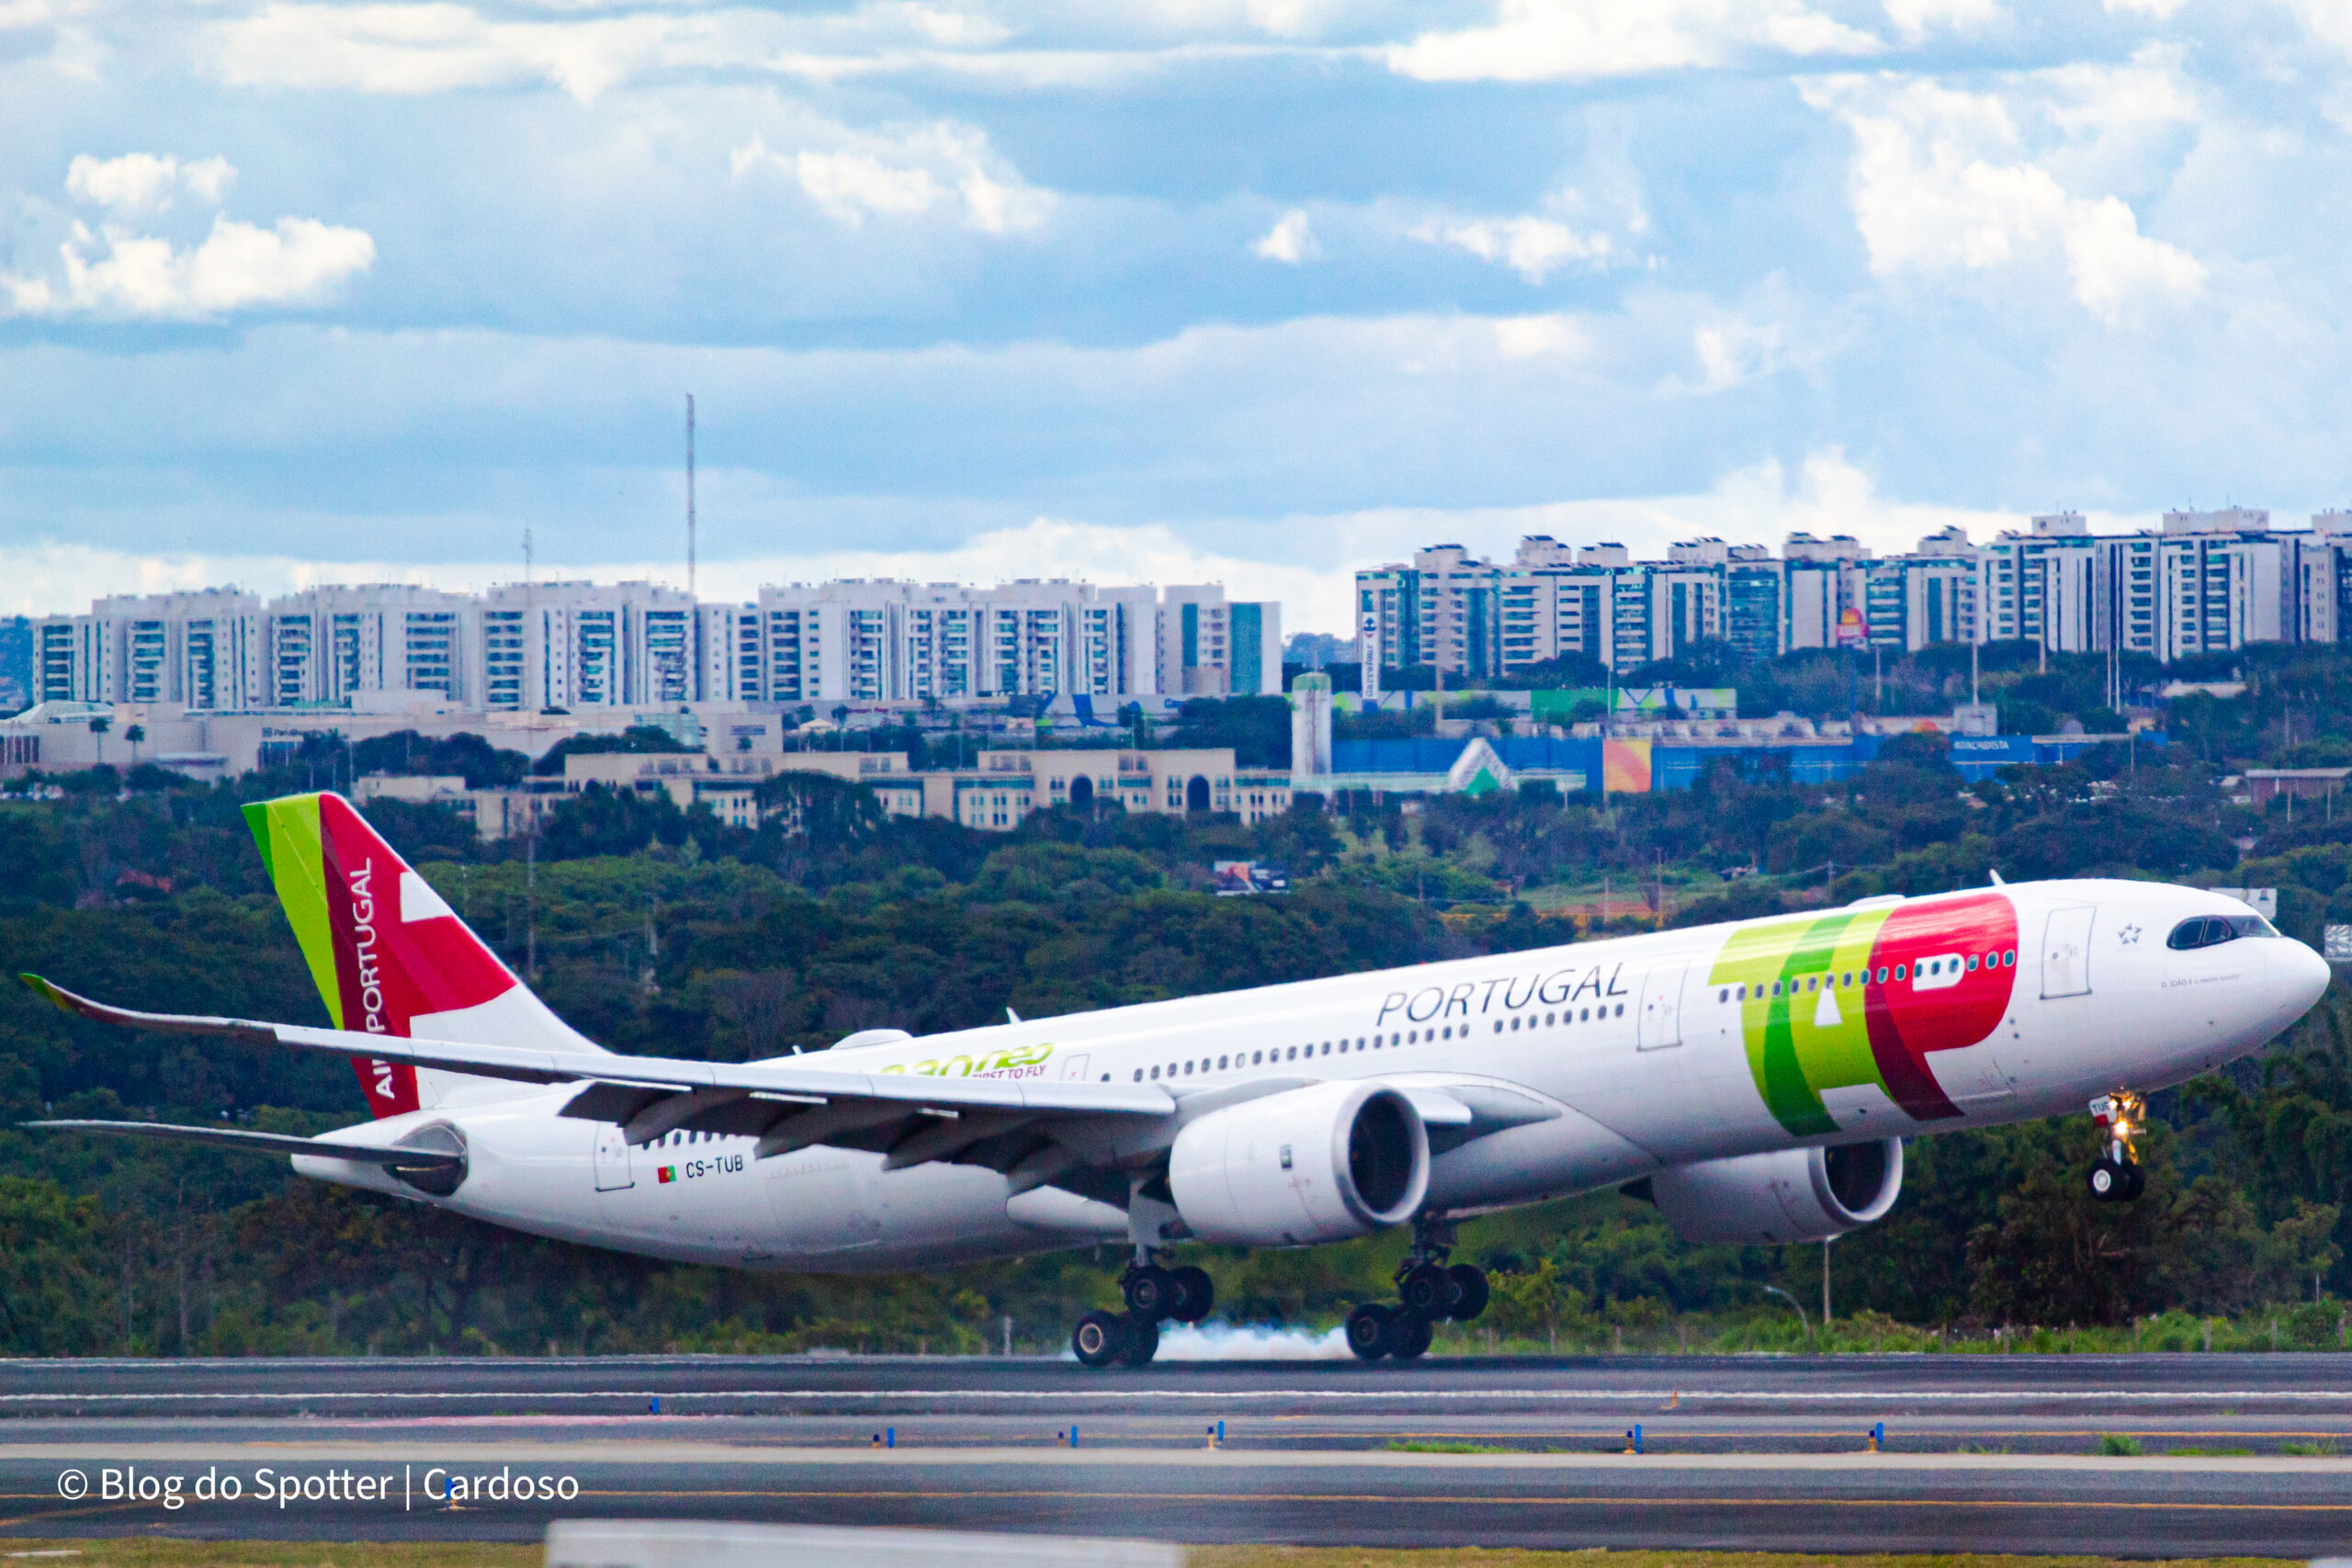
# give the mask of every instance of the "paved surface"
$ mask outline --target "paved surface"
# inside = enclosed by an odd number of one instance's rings
[[[661,1358],[594,1360],[0,1363],[0,1532],[19,1537],[148,1532],[213,1537],[535,1539],[552,1517],[626,1515],[942,1526],[1201,1540],[1892,1551],[1991,1550],[2173,1556],[2226,1552],[2311,1556],[2352,1550],[2352,1460],[2284,1450],[2352,1450],[2352,1356],[2133,1358],[1640,1359],[1430,1361],[1408,1368],[1325,1362],[1181,1364],[1105,1375],[1044,1359]],[[503,1474],[507,1495],[449,1496],[448,1477]],[[2106,1433],[2134,1434],[2143,1458],[2099,1457]],[[1393,1451],[1396,1442],[1502,1450],[1474,1453]],[[567,1495],[516,1498],[524,1475]],[[1864,1451],[1874,1423],[1885,1424],[1886,1452]],[[177,1479],[182,1506],[148,1495]],[[1638,1423],[1645,1452],[1621,1452]],[[290,1474],[310,1495],[282,1499]]]

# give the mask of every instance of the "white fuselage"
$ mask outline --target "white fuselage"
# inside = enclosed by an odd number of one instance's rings
[[[2184,918],[2248,911],[2219,895],[2156,884],[2086,881],[2008,886],[2017,934],[2007,1003],[1982,1042],[1925,1057],[1946,1109],[1918,1119],[1871,1080],[1822,1089],[1815,1122],[1798,1133],[1767,1103],[1758,1055],[1764,992],[1727,979],[1730,945],[1758,928],[1839,918],[1837,909],[1348,976],[853,1047],[858,1072],[1159,1082],[1183,1102],[1261,1079],[1508,1084],[1559,1113],[1474,1140],[1433,1157],[1425,1213],[1456,1214],[1594,1190],[1679,1165],[1795,1146],[1896,1136],[2081,1111],[2090,1098],[2119,1088],[2154,1091],[2259,1047],[2307,1010],[2327,985],[2327,966],[2305,945],[2273,936],[2175,952],[2165,938]],[[898,1270],[1046,1250],[1127,1234],[1110,1204],[1012,1200],[1007,1178],[979,1165],[927,1164],[885,1172],[881,1154],[820,1146],[757,1160],[752,1138],[677,1133],[631,1149],[605,1124],[558,1116],[577,1086],[518,1092],[513,1085],[458,1078],[438,1105],[374,1124],[367,1140],[388,1142],[425,1122],[457,1126],[469,1153],[468,1179],[452,1198],[425,1200],[492,1223],[562,1239],[675,1259],[810,1271]],[[1791,982],[1807,1022],[1860,1015],[1850,962],[1841,1003],[1833,957],[1826,997]],[[410,1197],[417,1193],[374,1168],[302,1155],[303,1173]],[[1928,1009],[1947,979],[1938,974],[1877,982],[1880,993]],[[1978,891],[1901,902],[1905,919],[1932,921],[1940,900],[1985,899]]]

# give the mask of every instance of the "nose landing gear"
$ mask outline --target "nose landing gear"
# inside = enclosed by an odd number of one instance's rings
[[[2136,1139],[2143,1125],[2144,1099],[2126,1089],[2090,1100],[2089,1109],[2102,1136],[2102,1152],[2085,1176],[2091,1199],[2102,1202],[2132,1201],[2143,1195],[2146,1180],[2136,1154]]]
[[[1119,1314],[1097,1310],[1082,1315],[1072,1333],[1072,1351],[1083,1365],[1097,1368],[1118,1364],[1139,1367],[1149,1364],[1157,1353],[1161,1322],[1197,1323],[1206,1318],[1214,1303],[1214,1283],[1204,1270],[1193,1266],[1167,1267],[1155,1259],[1152,1248],[1139,1247],[1121,1279],[1121,1292],[1128,1310]]]
[[[1489,1293],[1486,1275],[1474,1266],[1446,1262],[1456,1235],[1450,1222],[1417,1220],[1414,1244],[1396,1274],[1398,1303],[1360,1303],[1350,1312],[1344,1332],[1349,1348],[1361,1359],[1373,1361],[1386,1357],[1401,1360],[1415,1359],[1429,1349],[1437,1321],[1473,1321],[1486,1309]]]

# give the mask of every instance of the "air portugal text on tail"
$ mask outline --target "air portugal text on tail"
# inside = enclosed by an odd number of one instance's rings
[[[457,917],[436,892],[340,796],[320,793],[249,805],[243,810],[314,981],[336,1028],[405,1038],[420,1032],[437,1038],[481,1039],[459,1015],[488,1008],[519,988],[517,978]],[[372,1111],[379,1119],[418,1111],[422,1106],[418,1068],[408,1063],[355,1055],[353,1065]]]
[[[1346,1318],[1347,1343],[1363,1358],[1420,1356],[1440,1321],[1475,1319],[1487,1300],[1482,1271],[1451,1258],[1457,1218],[1610,1187],[1648,1199],[1685,1241],[1765,1245],[1826,1240],[1878,1221],[1898,1201],[1908,1137],[2092,1110],[2082,1134],[2093,1199],[2126,1201],[2138,1192],[2143,1098],[2257,1048],[2299,1019],[2329,987],[2328,964],[2241,902],[2206,889],[2094,879],[1998,886],[1306,981],[915,1036],[891,1027],[860,1031],[820,1052],[743,1063],[607,1053],[563,1025],[339,796],[312,795],[248,807],[261,849],[335,1028],[129,1010],[26,976],[48,1000],[89,1021],[352,1057],[378,1119],[309,1139],[238,1126],[75,1122],[33,1123],[79,1133],[179,1139],[290,1156],[298,1171],[544,1235],[683,1261],[829,1272],[913,1270],[1067,1247],[1122,1244],[1124,1313],[1086,1312],[1070,1343],[1087,1365],[1151,1360],[1163,1322],[1200,1322],[1216,1299],[1211,1276],[1173,1249],[1190,1244],[1304,1247],[1410,1226],[1393,1301],[1359,1303]]]

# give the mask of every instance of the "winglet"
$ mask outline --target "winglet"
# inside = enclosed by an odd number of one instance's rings
[[[18,976],[20,982],[32,991],[61,1010],[69,1013],[79,1012],[74,1004],[77,998],[42,977],[29,972],[21,972]]]

